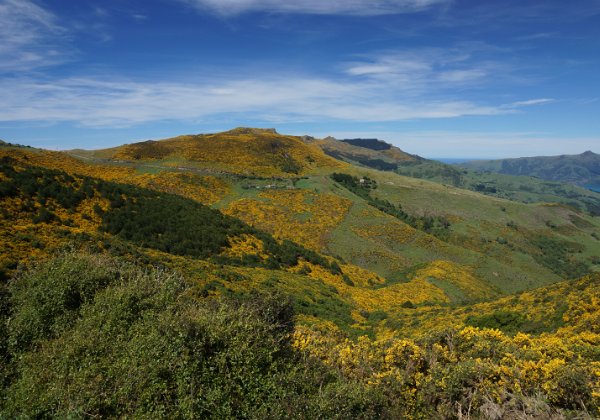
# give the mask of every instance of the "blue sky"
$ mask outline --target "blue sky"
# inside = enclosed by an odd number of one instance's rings
[[[281,133],[339,137],[378,137],[424,157],[507,157],[600,151],[600,0],[563,1],[351,0],[0,0],[0,139],[50,149],[101,148],[148,139],[158,139],[182,134],[216,132],[239,126],[275,127]]]

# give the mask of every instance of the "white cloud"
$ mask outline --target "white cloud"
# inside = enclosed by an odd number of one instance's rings
[[[89,126],[128,126],[150,121],[170,120],[191,121],[221,115],[243,115],[258,119],[280,121],[319,121],[334,120],[357,121],[396,121],[427,118],[449,118],[467,115],[490,115],[506,112],[499,107],[484,106],[466,101],[430,99],[426,98],[400,99],[387,85],[368,82],[356,83],[289,76],[276,78],[215,81],[199,81],[195,83],[159,83],[127,81],[109,81],[89,78],[52,80],[45,82],[26,79],[0,79],[0,90],[4,92],[3,103],[0,107],[0,121],[72,121]]]
[[[530,106],[546,104],[550,103],[555,102],[555,100],[550,98],[540,98],[538,99],[533,99],[521,101],[514,102],[510,105],[513,107],[517,107]]]
[[[65,31],[58,23],[55,15],[30,0],[0,0],[0,71],[11,71],[30,70],[38,67],[56,64],[64,59],[63,54],[54,48],[53,41]]]
[[[202,10],[208,10],[223,15],[234,15],[249,12],[287,13],[306,14],[374,16],[380,15],[417,12],[441,3],[448,3],[449,0],[181,0]]]
[[[402,89],[420,94],[424,91],[429,91],[459,87],[473,87],[478,86],[492,76],[497,80],[495,69],[503,67],[504,72],[509,74],[506,64],[488,62],[476,59],[473,53],[466,47],[453,49],[423,49],[416,51],[394,51],[382,53],[346,64],[345,71],[348,75],[377,80],[392,85],[397,89]]]

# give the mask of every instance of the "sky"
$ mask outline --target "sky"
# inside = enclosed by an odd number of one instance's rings
[[[272,127],[285,134],[343,138],[376,137],[423,157],[452,158],[492,158],[580,153],[589,150],[600,153],[600,0],[491,1],[469,0],[7,0],[0,0],[0,140],[51,149],[102,148],[149,139],[223,131],[239,126]]]

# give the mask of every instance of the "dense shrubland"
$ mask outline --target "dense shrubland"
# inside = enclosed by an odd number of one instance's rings
[[[291,307],[281,296],[259,294],[244,300],[200,300],[194,297],[194,289],[177,274],[158,269],[142,270],[120,261],[85,255],[66,255],[19,274],[8,286],[8,294],[3,297],[2,327],[9,332],[2,335],[3,385],[0,403],[0,417],[120,417],[185,418],[212,417],[277,418],[296,417],[313,418],[319,415],[330,417],[372,416],[384,409],[382,402],[370,395],[371,391],[344,380],[332,370],[323,369],[318,361],[308,361],[292,349],[289,334],[294,328]]]
[[[574,285],[585,298],[582,307],[569,309],[565,325],[555,333],[538,336],[524,334],[508,335],[496,329],[456,327],[430,332],[417,339],[386,338],[349,340],[336,328],[325,323],[315,327],[295,326],[292,305],[283,294],[256,293],[237,298],[199,298],[196,287],[178,274],[164,269],[142,269],[114,258],[81,254],[66,254],[21,271],[2,289],[0,310],[2,366],[0,416],[57,417],[133,417],[354,418],[459,418],[467,415],[490,418],[558,417],[597,416],[600,401],[599,304],[597,295],[587,295],[597,289],[598,276],[580,281]]]

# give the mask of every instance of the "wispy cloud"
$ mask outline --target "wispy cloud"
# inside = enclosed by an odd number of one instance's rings
[[[555,99],[547,98],[541,98],[537,99],[533,99],[514,102],[509,106],[516,107],[532,106],[546,104],[550,103],[555,102]]]
[[[364,83],[351,83],[319,78],[298,77],[282,75],[278,77],[215,81],[198,81],[194,83],[150,83],[130,81],[110,81],[90,78],[51,80],[46,82],[24,79],[0,80],[0,88],[4,93],[4,103],[0,109],[0,121],[72,121],[89,126],[132,125],[149,121],[172,120],[194,120],[220,115],[243,115],[266,121],[317,121],[336,120],[359,121],[396,121],[427,118],[449,118],[467,115],[490,115],[505,112],[501,107],[488,106],[461,100],[443,100],[435,98],[417,98],[402,100],[387,85],[368,82]]]
[[[477,50],[483,46],[460,46],[455,48],[446,49],[436,48],[427,48],[411,51],[389,51],[375,54],[346,64],[344,70],[348,75],[361,77],[387,83],[406,92],[413,92],[417,94],[455,88],[476,87],[480,86],[493,77],[494,81],[498,82],[498,72],[500,68],[506,76],[512,72],[508,64],[495,61],[489,61],[476,57]]]
[[[373,16],[390,14],[411,13],[423,10],[442,3],[448,3],[448,0],[328,0],[180,0],[200,9],[214,12],[221,15],[234,15],[249,12],[256,12],[302,14],[341,15]]]
[[[0,71],[22,71],[55,64],[65,59],[64,52],[56,48],[55,42],[57,38],[64,34],[64,29],[59,24],[56,16],[31,0],[0,0]]]

